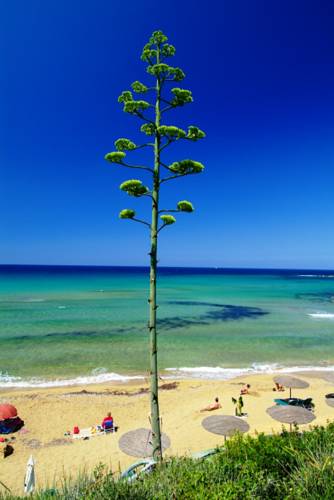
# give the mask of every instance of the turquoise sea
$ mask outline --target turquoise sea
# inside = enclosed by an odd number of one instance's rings
[[[334,368],[334,272],[325,271],[162,268],[159,273],[159,363],[161,372],[166,375],[226,378],[244,371],[266,371],[280,368],[321,367]],[[20,386],[62,384],[78,381],[124,380],[129,377],[146,375],[148,371],[147,297],[148,275],[146,268],[126,268],[23,266],[0,266],[0,386]]]

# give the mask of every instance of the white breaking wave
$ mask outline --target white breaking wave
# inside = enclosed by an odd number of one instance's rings
[[[239,368],[207,367],[191,367],[169,368],[165,369],[172,374],[166,378],[187,378],[225,380],[229,380],[239,376],[259,374],[289,373],[293,373],[307,371],[334,371],[334,366],[296,366],[288,367],[277,364],[261,364],[255,363],[250,366],[251,367]]]
[[[37,303],[46,302],[46,299],[40,298],[28,297],[25,297],[21,298],[9,298],[1,299],[0,302],[3,303]]]
[[[19,299],[15,300],[15,302],[32,303],[36,303],[45,302],[45,299],[39,298],[33,298],[29,297],[27,298]]]
[[[143,380],[145,376],[137,375],[132,376],[128,375],[122,375],[115,373],[100,373],[87,376],[82,376],[70,379],[61,379],[47,380],[39,378],[34,378],[24,379],[20,377],[16,377],[0,373],[0,387],[5,388],[37,388],[60,387],[80,385],[96,384],[110,382],[126,382],[130,380]]]
[[[254,363],[250,367],[238,368],[226,368],[218,366],[214,367],[207,366],[195,367],[166,368],[164,371],[169,373],[160,377],[163,379],[192,379],[215,380],[229,380],[237,377],[258,374],[293,373],[307,371],[334,372],[334,366],[296,366],[288,367],[274,363],[268,364]],[[0,388],[44,388],[74,386],[105,383],[110,382],[127,382],[131,380],[143,380],[147,377],[143,375],[122,375],[111,372],[107,372],[104,367],[93,369],[91,375],[78,377],[69,379],[58,379],[48,380],[40,378],[27,378],[25,379],[0,372]]]
[[[334,314],[332,313],[310,313],[307,315],[313,318],[322,319],[334,319]]]
[[[334,275],[320,274],[299,274],[298,277],[315,278],[334,278]]]

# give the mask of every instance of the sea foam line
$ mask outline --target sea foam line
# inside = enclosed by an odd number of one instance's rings
[[[294,373],[308,371],[319,371],[330,372],[334,371],[334,366],[291,366],[289,367],[277,364],[261,364],[255,363],[250,366],[251,367],[239,368],[207,367],[191,367],[169,368],[165,370],[172,374],[167,378],[194,379],[192,378],[208,380],[229,380],[241,376],[260,374],[290,373]]]
[[[262,364],[254,363],[250,367],[238,368],[226,368],[218,366],[214,367],[207,366],[195,367],[174,367],[164,369],[165,374],[160,377],[163,379],[192,379],[215,380],[229,380],[241,376],[260,374],[293,373],[308,371],[327,372],[334,372],[334,366],[285,366],[277,364]],[[127,382],[133,380],[145,380],[147,377],[143,375],[123,375],[112,372],[100,373],[68,379],[59,379],[47,380],[39,378],[30,378],[24,379],[20,377],[11,376],[5,373],[0,373],[0,388],[46,388],[96,384],[111,382]]]
[[[308,313],[308,317],[309,316],[313,318],[320,319],[334,319],[334,314],[332,313]]]
[[[299,274],[298,277],[313,278],[334,278],[334,275],[322,274]]]
[[[107,382],[127,382],[131,380],[142,380],[146,377],[139,375],[132,376],[128,375],[122,375],[111,372],[109,373],[101,373],[97,375],[81,376],[69,379],[61,379],[47,380],[39,378],[30,378],[24,379],[20,377],[16,377],[0,373],[0,387],[5,388],[43,388],[60,387],[82,385],[106,383]]]

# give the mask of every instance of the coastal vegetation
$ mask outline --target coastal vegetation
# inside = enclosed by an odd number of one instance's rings
[[[166,163],[162,158],[162,152],[178,141],[195,142],[205,137],[205,133],[196,126],[190,125],[186,130],[174,125],[162,123],[163,117],[170,112],[193,101],[192,91],[176,86],[186,77],[182,69],[168,65],[167,60],[175,55],[175,47],[167,42],[168,38],[160,31],[155,31],[143,49],[141,59],[147,64],[146,71],[154,80],[153,85],[147,85],[139,81],[132,82],[131,89],[123,91],[117,101],[123,105],[123,111],[138,118],[142,123],[140,131],[149,138],[147,143],[138,144],[127,138],[120,138],[115,141],[115,150],[105,155],[107,162],[149,174],[150,178],[148,184],[139,179],[129,179],[120,184],[120,189],[134,198],[148,197],[151,201],[151,220],[147,221],[137,217],[136,212],[133,208],[126,208],[120,212],[119,217],[145,225],[150,230],[150,277],[149,306],[150,366],[151,384],[150,395],[153,456],[158,460],[162,456],[158,392],[157,329],[157,285],[158,239],[160,231],[176,222],[175,213],[190,213],[194,211],[192,203],[187,200],[180,200],[175,207],[168,209],[160,207],[160,192],[162,184],[190,175],[201,173],[204,168],[203,164],[188,158]],[[138,165],[128,161],[125,157],[137,150],[148,149],[152,152],[151,165]],[[144,95],[145,99],[135,97],[135,94]],[[172,84],[168,93],[166,87]],[[154,98],[149,99],[151,93]]]
[[[319,426],[301,434],[296,427],[292,433],[284,430],[281,434],[269,435],[260,434],[254,437],[238,435],[227,441],[224,448],[220,448],[216,454],[208,459],[193,459],[184,457],[168,459],[160,464],[153,473],[144,475],[137,481],[118,480],[118,475],[106,470],[102,465],[96,468],[92,476],[82,476],[75,484],[65,481],[62,489],[52,489],[30,496],[36,500],[44,500],[58,498],[69,500],[84,499],[203,499],[284,499],[288,500],[311,499],[327,499],[334,498],[334,482],[333,478],[334,460],[334,423],[330,423],[325,427]],[[17,498],[9,495],[3,497],[7,500]]]

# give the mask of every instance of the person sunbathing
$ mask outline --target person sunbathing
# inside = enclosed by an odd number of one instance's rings
[[[275,388],[274,386],[273,391],[277,391],[281,392],[286,390],[285,389],[284,386],[276,382],[275,384]]]
[[[110,429],[114,428],[113,427],[113,418],[110,412],[109,411],[107,415],[103,420],[101,426],[103,430]]]
[[[243,395],[249,394],[250,384],[245,384],[241,389],[240,394]]]
[[[222,408],[221,407],[221,404],[219,403],[219,399],[218,397],[215,398],[215,402],[205,407],[200,410],[201,412],[206,411],[211,411]]]

